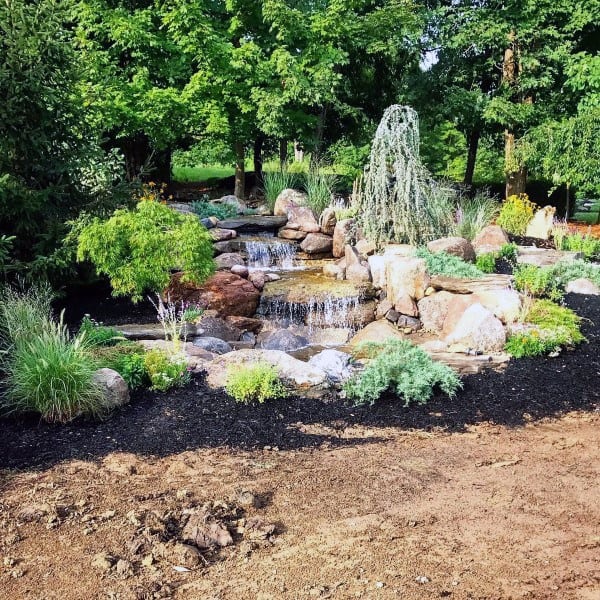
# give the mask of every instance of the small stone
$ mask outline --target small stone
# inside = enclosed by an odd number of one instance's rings
[[[106,571],[110,570],[115,562],[115,558],[104,551],[95,555],[94,556],[91,562],[92,566],[102,571]]]
[[[415,577],[415,581],[420,584],[426,584],[430,582],[430,579],[427,577],[422,575]]]
[[[3,562],[4,566],[9,567],[11,567],[15,565],[16,564],[16,560],[14,558],[10,557],[5,557],[3,560]]]
[[[19,578],[23,577],[25,575],[25,571],[23,569],[17,568],[18,569],[13,569],[11,572],[11,577],[16,579]]]
[[[385,584],[383,583],[385,582],[377,581],[375,585],[376,588],[379,589],[383,588]]]
[[[116,571],[119,576],[123,578],[127,578],[133,574],[133,570],[132,566],[130,562],[123,559],[119,559],[116,564]]]

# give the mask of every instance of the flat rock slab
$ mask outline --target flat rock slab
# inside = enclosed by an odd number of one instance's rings
[[[475,356],[461,353],[447,352],[435,352],[427,351],[433,360],[443,363],[450,367],[461,375],[476,374],[487,369],[501,370],[506,367],[511,357],[506,354],[487,354]]]
[[[239,231],[272,231],[277,230],[282,227],[287,223],[287,216],[271,216],[249,215],[222,220],[218,222],[217,226],[222,229],[229,229]]]
[[[132,340],[164,340],[165,335],[163,327],[160,323],[150,323],[148,324],[137,324],[115,325],[114,328],[120,332],[125,338]],[[200,335],[200,328],[193,324],[186,324],[186,333],[187,337],[192,337],[196,335]]]
[[[571,262],[583,258],[582,253],[571,251],[566,251],[547,249],[532,247],[518,246],[517,264],[529,264],[540,267],[553,265],[559,262]]]
[[[438,275],[430,277],[430,286],[437,290],[443,290],[454,293],[463,294],[477,293],[479,291],[497,289],[510,289],[513,279],[511,275],[503,275],[495,274],[486,276],[479,278],[457,278]]]

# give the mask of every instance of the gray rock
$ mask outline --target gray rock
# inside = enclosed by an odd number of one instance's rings
[[[325,372],[331,381],[338,382],[346,381],[351,375],[351,368],[349,367],[350,359],[350,355],[340,351],[332,349],[328,349],[322,351],[311,358],[308,362],[308,364]]]
[[[128,385],[120,374],[112,369],[106,368],[101,368],[96,371],[93,376],[93,383],[101,388],[103,392],[105,400],[104,404],[108,409],[119,407],[128,403],[130,399]]]
[[[450,345],[458,345],[463,346],[484,352],[502,352],[506,341],[506,332],[500,320],[480,304],[476,303],[468,307],[463,314],[450,334],[446,337],[445,341]]]
[[[231,267],[230,271],[234,274],[244,278],[248,278],[249,272],[248,267],[244,265],[236,264]]]
[[[225,341],[218,338],[210,337],[198,337],[193,340],[193,345],[197,347],[212,353],[221,355],[232,351],[232,347]]]
[[[274,207],[274,216],[283,216],[287,218],[289,209],[293,206],[305,206],[307,202],[307,195],[304,193],[294,189],[289,188],[282,191],[277,198]]]
[[[333,236],[335,228],[337,221],[335,211],[332,207],[328,207],[322,212],[319,222],[320,228],[323,233]]]
[[[198,325],[198,334],[204,337],[214,337],[228,342],[240,340],[241,335],[241,330],[222,319],[218,317],[204,317]]]
[[[261,341],[261,347],[267,350],[278,350],[288,352],[300,349],[309,345],[309,340],[302,336],[297,335],[286,329],[280,329],[269,334]]]
[[[303,206],[291,206],[288,211],[288,220],[285,229],[290,230],[297,230],[309,233],[318,233],[320,229],[316,216],[311,208]]]
[[[396,323],[399,319],[401,317],[400,313],[393,309],[391,309],[386,313],[385,318],[392,323]]]
[[[248,279],[260,292],[264,288],[267,278],[265,273],[261,271],[251,271],[248,275]]]
[[[206,218],[202,218],[200,221],[205,228],[207,229],[211,229],[215,227],[218,221],[216,218],[212,217],[208,217]]]
[[[567,293],[581,294],[590,295],[600,295],[600,288],[595,283],[590,280],[586,278],[581,278],[570,281],[565,288]]]
[[[405,315],[400,315],[396,323],[398,327],[403,329],[408,328],[412,329],[413,331],[417,331],[421,329],[422,325],[421,321],[417,318]]]
[[[427,245],[428,250],[433,253],[439,253],[443,252],[447,254],[455,256],[467,262],[475,262],[475,251],[471,243],[466,239],[459,237],[445,237],[429,242]]]
[[[270,216],[248,215],[224,220],[218,222],[218,227],[225,229],[234,229],[239,232],[242,231],[271,231],[276,230],[284,226],[287,221],[287,216]]]

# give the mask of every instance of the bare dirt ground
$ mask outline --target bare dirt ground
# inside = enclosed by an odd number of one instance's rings
[[[346,438],[346,443],[299,450],[260,449],[248,451],[207,448],[176,453],[160,458],[113,452],[96,461],[69,460],[37,471],[0,471],[0,597],[8,599],[124,599],[136,598],[225,599],[361,598],[600,599],[600,414],[576,411],[559,418],[548,418],[516,428],[482,423],[453,434],[355,425],[339,430],[318,425],[305,426],[309,433]],[[198,556],[181,546],[182,526],[188,513],[205,503],[212,520],[225,522],[233,534],[233,544]]]

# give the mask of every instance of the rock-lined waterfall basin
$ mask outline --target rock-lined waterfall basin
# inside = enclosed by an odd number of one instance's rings
[[[267,329],[288,328],[298,334],[307,336],[311,345],[336,346],[345,344],[354,332],[374,319],[375,304],[373,299],[376,290],[369,284],[358,284],[347,281],[339,281],[324,277],[321,266],[292,271],[282,271],[280,280],[266,283],[263,291],[257,315],[265,320]]]

